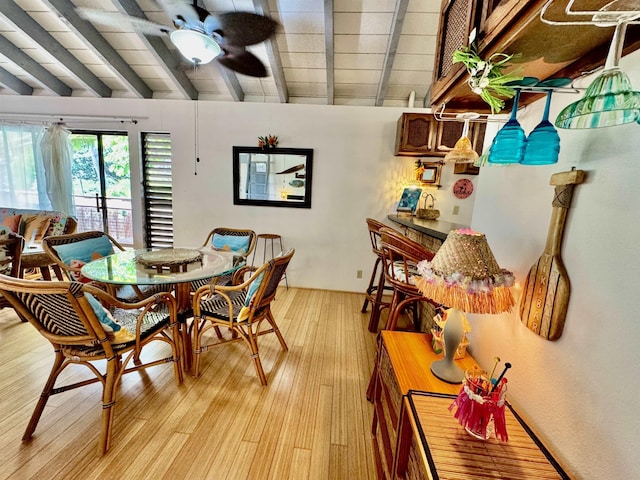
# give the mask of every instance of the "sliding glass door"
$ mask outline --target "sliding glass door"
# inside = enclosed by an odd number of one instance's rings
[[[110,132],[73,130],[70,136],[73,152],[72,170],[75,212],[78,219],[78,231],[100,230],[108,233],[125,246],[133,246],[133,225],[131,211],[131,190],[128,139],[126,132]]]

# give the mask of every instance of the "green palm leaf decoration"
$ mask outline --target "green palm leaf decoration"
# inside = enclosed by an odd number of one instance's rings
[[[463,63],[470,75],[468,83],[472,91],[480,96],[490,107],[493,114],[500,112],[505,106],[503,98],[512,98],[515,94],[515,89],[506,84],[516,81],[522,80],[523,76],[518,72],[502,73],[509,65],[509,61],[518,56],[501,53],[494,53],[485,60],[478,55],[475,45],[469,47],[463,47],[453,52],[452,57],[452,63]]]

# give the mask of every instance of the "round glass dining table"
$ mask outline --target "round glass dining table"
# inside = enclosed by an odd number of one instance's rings
[[[165,249],[161,250],[145,249],[130,250],[117,253],[91,261],[83,266],[81,272],[85,277],[101,283],[115,285],[160,285],[175,284],[178,310],[181,313],[190,308],[190,282],[225,275],[233,272],[240,266],[239,257],[234,252],[213,250],[210,246],[190,249]],[[157,264],[153,265],[152,256]]]
[[[180,324],[183,349],[183,364],[188,371],[191,366],[191,345],[186,326],[186,312],[191,311],[191,282],[226,275],[235,271],[243,264],[234,252],[214,250],[209,246],[191,249],[165,249],[161,250],[141,249],[120,252],[91,261],[82,267],[81,273],[89,279],[109,285],[175,285],[174,289]]]

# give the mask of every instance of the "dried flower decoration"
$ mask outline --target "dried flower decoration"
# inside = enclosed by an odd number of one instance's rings
[[[504,100],[499,97],[512,98],[515,94],[515,89],[506,84],[520,80],[524,77],[517,72],[503,73],[504,69],[508,67],[508,63],[518,55],[510,55],[502,53],[494,53],[484,60],[478,55],[476,47],[473,43],[470,47],[463,47],[453,52],[451,62],[464,64],[469,74],[468,84],[473,92],[479,95],[490,106],[492,114],[499,113],[505,106]]]
[[[258,146],[261,148],[275,148],[278,144],[278,137],[274,135],[269,134],[267,135],[258,137]]]

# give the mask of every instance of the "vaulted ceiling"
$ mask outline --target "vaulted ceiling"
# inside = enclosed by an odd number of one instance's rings
[[[116,27],[107,27],[84,20],[76,13],[75,7],[88,7],[139,16],[164,25],[172,25],[170,16],[151,0],[0,0],[0,95],[30,95],[35,96],[141,98],[347,105],[404,106],[414,91],[416,106],[423,106],[431,84],[440,6],[439,0],[198,0],[198,5],[214,14],[226,11],[248,11],[270,16],[280,24],[276,35],[266,42],[247,48],[267,66],[268,77],[256,78],[234,73],[214,62],[196,68],[183,61],[168,37],[156,37],[139,34],[126,22]]]

